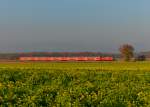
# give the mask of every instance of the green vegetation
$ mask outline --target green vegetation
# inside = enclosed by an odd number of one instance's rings
[[[56,107],[146,107],[150,106],[150,62],[109,62],[89,63],[91,62],[81,63],[33,63],[0,63],[0,104],[5,107],[13,106],[28,107],[28,106],[33,107],[41,106]]]

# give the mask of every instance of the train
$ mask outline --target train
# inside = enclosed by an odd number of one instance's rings
[[[22,61],[113,61],[114,59],[115,58],[111,57],[107,56],[109,57],[19,57],[19,60]]]

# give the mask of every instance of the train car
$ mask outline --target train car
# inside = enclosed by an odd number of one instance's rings
[[[114,59],[111,57],[102,57],[102,60],[105,61],[112,61]]]
[[[87,60],[90,61],[94,61],[95,57],[87,57]]]
[[[62,61],[69,61],[69,57],[59,57],[59,60]]]
[[[86,57],[76,57],[76,61],[86,61]]]

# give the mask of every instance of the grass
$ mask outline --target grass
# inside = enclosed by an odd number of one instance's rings
[[[16,62],[10,63],[4,62],[0,64],[0,105],[5,107],[14,106],[26,107],[28,106],[35,107],[39,106],[60,107],[146,107],[150,106],[150,62],[81,62],[77,63],[73,62],[56,63],[56,62],[51,63],[41,62]]]

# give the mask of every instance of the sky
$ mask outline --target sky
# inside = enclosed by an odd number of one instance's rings
[[[111,52],[117,52],[120,45],[128,43],[133,45],[136,51],[150,51],[150,5],[150,0],[1,0],[0,3],[0,52],[19,52],[42,51],[88,51]]]

